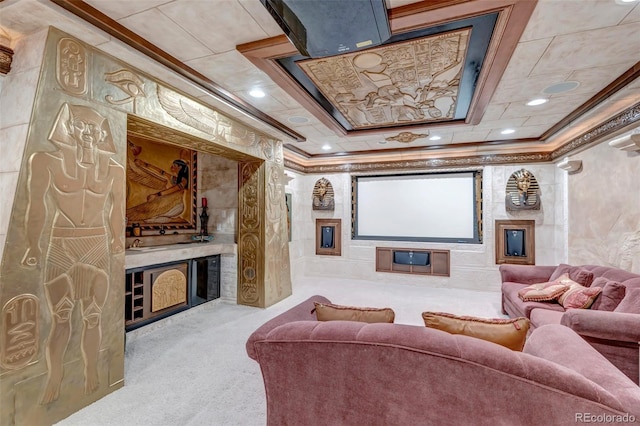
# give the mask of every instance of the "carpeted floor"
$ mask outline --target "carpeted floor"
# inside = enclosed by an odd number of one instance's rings
[[[253,308],[217,301],[211,302],[140,329],[128,333],[125,354],[125,386],[57,424],[63,426],[134,425],[155,426],[238,425],[254,426],[265,425],[265,395],[259,366],[245,354],[245,343],[250,334],[264,322],[314,294],[320,294],[330,299],[333,303],[358,306],[391,307],[396,313],[396,323],[423,325],[421,313],[428,310],[486,317],[500,317],[500,292],[478,292],[465,290],[378,283],[342,279],[306,278],[294,284],[293,296],[266,309]]]

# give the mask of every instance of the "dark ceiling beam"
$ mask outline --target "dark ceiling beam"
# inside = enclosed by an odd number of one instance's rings
[[[206,92],[217,98],[243,113],[267,125],[299,142],[305,142],[306,138],[243,100],[225,89],[202,74],[156,46],[152,43],[136,34],[103,13],[81,0],[49,0],[52,2],[122,42],[180,75],[201,88]]]

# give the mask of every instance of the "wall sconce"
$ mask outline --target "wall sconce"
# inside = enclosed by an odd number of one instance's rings
[[[609,145],[620,150],[633,152],[636,151],[640,151],[640,134],[630,134],[613,140],[609,142]]]
[[[557,167],[562,169],[570,173],[575,173],[581,170],[582,168],[582,161],[580,160],[571,160],[567,157],[565,157],[562,161],[557,164]]]

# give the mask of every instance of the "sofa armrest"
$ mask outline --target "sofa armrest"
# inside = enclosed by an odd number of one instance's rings
[[[501,276],[502,282],[512,282],[526,284],[531,284],[547,282],[557,267],[555,266],[533,265],[520,265],[502,264],[499,268]]]
[[[595,338],[617,341],[628,342],[640,342],[640,315],[627,313],[603,311],[583,309],[570,309],[561,317],[561,324],[570,328],[580,335]]]
[[[319,295],[315,295],[302,302],[290,309],[276,316],[265,323],[255,331],[250,336],[246,343],[246,351],[250,358],[256,360],[256,353],[254,347],[254,341],[263,340],[270,331],[277,327],[286,323],[297,321],[316,321],[316,316],[314,311],[315,307],[314,302],[325,303],[331,303],[329,299]]]

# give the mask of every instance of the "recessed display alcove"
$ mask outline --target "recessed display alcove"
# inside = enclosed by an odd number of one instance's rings
[[[512,264],[531,265],[535,264],[535,220],[495,220],[495,236],[496,264],[502,264],[507,263]]]

